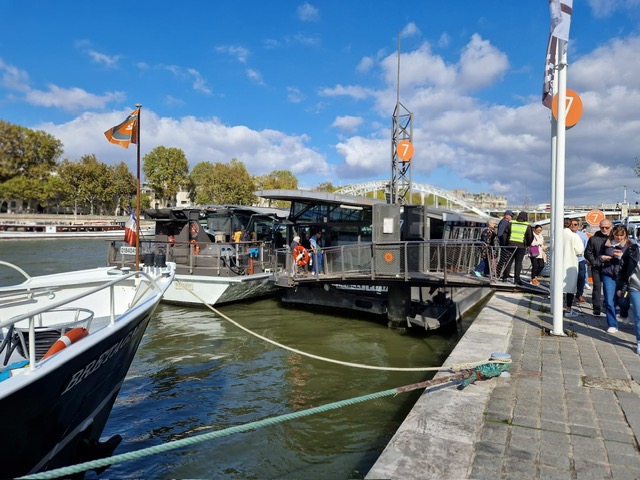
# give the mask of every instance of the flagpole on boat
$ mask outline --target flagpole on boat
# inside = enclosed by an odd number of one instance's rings
[[[138,111],[136,134],[137,156],[137,165],[136,186],[137,190],[136,195],[136,243],[135,270],[138,271],[140,263],[140,256],[139,252],[140,248],[140,206],[141,186],[140,177],[141,179],[140,170],[140,121],[142,104],[135,104]]]

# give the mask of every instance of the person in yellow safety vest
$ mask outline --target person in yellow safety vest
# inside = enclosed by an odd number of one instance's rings
[[[515,285],[523,285],[521,278],[521,274],[523,262],[526,252],[527,247],[532,243],[534,237],[532,228],[528,221],[528,213],[522,210],[518,215],[516,219],[511,221],[508,227],[508,239],[507,248],[510,249],[512,254],[502,274],[502,281],[506,283],[511,269],[511,265],[515,263],[514,268],[514,281]]]

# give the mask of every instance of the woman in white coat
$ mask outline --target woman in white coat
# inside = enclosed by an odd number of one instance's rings
[[[563,231],[563,268],[565,273],[563,291],[566,295],[565,312],[565,317],[574,317],[579,314],[571,309],[577,289],[578,275],[578,257],[584,253],[584,245],[581,239],[576,232],[579,227],[579,221],[566,218],[564,222],[565,227]]]

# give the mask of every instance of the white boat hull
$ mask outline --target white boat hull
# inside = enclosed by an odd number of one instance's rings
[[[163,302],[195,306],[204,303],[211,305],[218,305],[271,295],[278,291],[273,281],[273,275],[269,273],[263,273],[244,276],[230,277],[224,277],[176,274],[175,279],[166,291],[163,297]]]

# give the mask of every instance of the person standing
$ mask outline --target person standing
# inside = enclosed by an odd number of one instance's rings
[[[618,324],[616,312],[617,301],[616,288],[617,277],[620,269],[620,260],[630,243],[628,236],[627,228],[623,225],[617,225],[611,230],[611,234],[602,247],[599,258],[602,262],[602,268],[601,275],[604,297],[604,304],[608,327],[607,333],[614,333],[618,332]],[[628,310],[620,311],[620,318],[627,318],[628,314]]]
[[[531,243],[529,252],[530,254],[530,259],[532,267],[531,274],[531,284],[537,286],[541,284],[537,278],[543,270],[546,262],[546,251],[547,247],[545,241],[542,231],[543,231],[542,226],[536,224],[533,228],[533,239]]]
[[[323,256],[322,251],[324,244],[322,237],[322,232],[318,231],[310,240],[311,247],[313,254],[313,270],[312,274],[318,274],[322,273],[322,266]]]
[[[584,253],[584,246],[580,238],[571,227],[573,221],[567,217],[564,221],[563,238],[563,262],[564,278],[563,291],[565,295],[565,311],[564,315],[567,317],[574,317],[578,315],[572,308],[578,281],[578,257]]]
[[[583,295],[587,277],[587,263],[584,255],[578,256],[578,275],[576,293],[577,301],[583,303],[587,301]],[[571,230],[579,236],[583,243],[585,249],[588,241],[587,234],[579,228],[579,221],[573,218],[571,225]]]
[[[290,250],[292,261],[292,267],[291,272],[294,276],[297,272],[298,260],[300,260],[296,257],[300,254],[296,252],[296,247],[298,247],[300,243],[300,237],[298,236],[294,236],[292,241],[290,245]]]
[[[514,283],[519,286],[523,285],[521,278],[521,274],[523,262],[526,252],[526,248],[530,245],[533,240],[533,231],[531,226],[528,221],[528,213],[522,210],[518,215],[516,219],[511,221],[508,230],[509,234],[507,246],[513,251],[513,255],[509,260],[502,275],[503,281],[507,281],[512,264],[514,264]]]
[[[495,267],[494,247],[497,239],[496,224],[496,219],[490,218],[487,222],[487,226],[481,231],[480,239],[483,243],[482,253],[482,257],[480,262],[474,271],[474,275],[479,276],[490,277],[490,266]]]
[[[300,244],[306,249],[309,254],[309,262],[307,266],[307,270],[311,271],[313,261],[312,257],[312,253],[310,240],[311,236],[310,232],[307,231],[304,237],[304,238],[301,239]]]
[[[514,215],[511,210],[506,210],[502,219],[498,222],[497,231],[497,237],[499,244],[499,257],[496,275],[503,278],[508,278],[509,272],[503,273],[505,267],[512,257],[513,253],[511,249],[507,248],[509,237],[509,227]]]
[[[599,231],[595,232],[588,240],[584,255],[586,260],[590,265],[591,269],[592,285],[592,309],[593,315],[597,316],[601,314],[602,306],[602,285],[601,274],[603,262],[600,259],[600,252],[611,231],[612,225],[611,220],[605,219],[599,223]]]
[[[636,353],[640,355],[640,249],[637,244],[631,243],[620,259],[620,266],[616,281],[616,294],[619,299],[624,295],[627,294],[633,307],[636,341]]]

